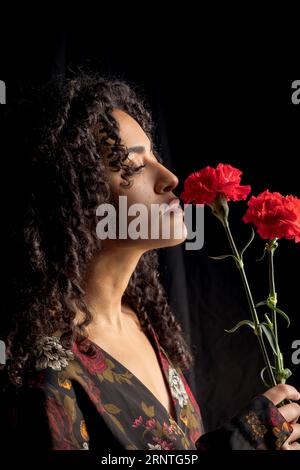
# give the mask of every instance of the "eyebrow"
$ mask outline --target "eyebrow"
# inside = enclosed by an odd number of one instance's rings
[[[135,153],[142,154],[146,152],[146,150],[145,146],[133,146],[128,148],[127,149],[128,155],[132,153]],[[155,153],[154,152],[154,147],[152,142],[150,150],[154,155],[155,159],[159,162],[162,163],[162,159]]]
[[[128,153],[128,154],[133,153],[137,153],[142,154],[140,153],[145,153],[146,150],[144,146],[132,146],[134,147],[130,147],[127,149]]]

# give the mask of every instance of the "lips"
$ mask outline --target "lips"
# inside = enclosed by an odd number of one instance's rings
[[[179,208],[177,209],[182,210],[180,206],[180,200],[177,198],[173,198],[168,204],[168,206],[164,209],[162,213],[164,214],[166,212],[172,209]]]
[[[177,198],[172,199],[169,203],[170,208],[171,207],[176,206],[176,207],[180,205],[180,200]]]

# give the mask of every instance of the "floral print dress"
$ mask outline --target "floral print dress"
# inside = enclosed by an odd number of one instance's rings
[[[79,344],[75,342],[71,351],[64,350],[57,336],[41,338],[37,357],[37,372],[31,377],[14,404],[14,412],[10,406],[6,407],[8,419],[7,433],[16,448],[32,448],[58,450],[92,450],[96,452],[110,449],[141,450],[200,450],[221,448],[236,449],[266,449],[279,448],[291,433],[291,428],[275,406],[264,396],[256,396],[244,411],[224,426],[211,433],[204,433],[199,407],[181,370],[173,365],[168,355],[160,345],[155,332],[152,328],[150,338],[154,347],[174,405],[175,417],[171,416],[167,410],[147,387],[130,371],[99,346],[92,343],[96,350],[92,358],[86,354],[91,342],[88,338]]]

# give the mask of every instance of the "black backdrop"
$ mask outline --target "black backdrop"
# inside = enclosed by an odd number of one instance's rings
[[[291,103],[291,80],[274,75],[263,75],[255,63],[246,71],[240,67],[240,59],[227,64],[225,54],[221,67],[206,60],[195,42],[166,37],[162,31],[151,44],[138,44],[139,38],[131,39],[125,34],[114,42],[99,34],[40,31],[32,36],[10,34],[1,40],[0,79],[5,80],[7,88],[7,105],[17,82],[41,83],[57,73],[66,73],[80,66],[125,79],[143,90],[153,112],[157,127],[157,136],[165,164],[179,176],[180,184],[174,192],[179,195],[185,178],[191,173],[207,165],[215,165],[219,162],[229,163],[245,171],[244,184],[252,184],[254,195],[267,188],[300,196],[298,172],[298,130],[300,108]],[[207,256],[225,253],[228,248],[220,223],[205,211],[205,245],[200,251],[186,251],[183,246],[161,250],[161,273],[175,314],[182,323],[195,355],[195,368],[186,375],[200,405],[207,431],[213,429],[234,414],[255,394],[264,390],[259,378],[262,362],[254,335],[245,329],[231,336],[223,331],[248,315],[241,283],[236,269],[230,259],[218,263]],[[300,339],[300,313],[298,305],[298,268],[300,260],[300,245],[283,241],[276,255],[277,288],[280,306],[291,315],[292,325],[288,331],[280,320],[281,337],[287,364],[295,372],[289,383],[300,386],[300,366],[290,364],[293,340]],[[267,267],[265,263],[256,263],[263,250],[263,242],[257,239],[247,254],[247,267],[256,301],[264,299],[267,294]],[[243,225],[240,219],[245,209],[243,204],[238,203],[231,208],[232,226],[241,246],[248,239],[250,228]],[[4,173],[1,179],[3,188],[7,179]],[[3,164],[6,156],[1,155]]]

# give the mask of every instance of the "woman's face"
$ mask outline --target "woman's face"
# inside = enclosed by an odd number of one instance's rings
[[[131,188],[126,188],[120,184],[125,181],[121,178],[121,171],[114,172],[107,166],[112,193],[118,204],[117,223],[117,239],[111,242],[128,246],[135,246],[143,252],[155,248],[177,245],[185,240],[187,235],[187,229],[183,220],[183,212],[180,207],[163,213],[167,209],[171,209],[168,205],[172,199],[176,198],[173,191],[178,184],[178,178],[157,160],[152,150],[152,144],[148,137],[136,120],[121,110],[116,110],[112,113],[119,125],[119,130],[122,144],[127,147],[129,154],[128,158],[124,163],[136,166],[147,165],[133,175]],[[120,228],[124,229],[126,224],[126,238],[120,238],[118,234]],[[118,222],[122,218],[121,226]],[[129,208],[133,212],[128,213]],[[139,204],[139,206],[132,205]]]

